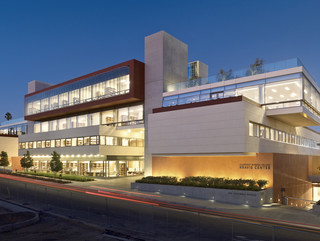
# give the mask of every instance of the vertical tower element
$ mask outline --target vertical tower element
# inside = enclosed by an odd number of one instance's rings
[[[162,93],[171,90],[171,86],[177,83],[185,81],[188,79],[188,46],[184,43],[163,31],[145,37],[145,109],[144,107],[145,115],[145,175],[147,176],[152,175],[152,156],[148,152],[148,114],[152,113],[152,108],[158,108],[162,106]]]

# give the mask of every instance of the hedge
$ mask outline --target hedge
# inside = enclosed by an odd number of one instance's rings
[[[148,176],[138,180],[136,180],[136,183],[148,183],[153,184],[174,185],[191,186],[200,187],[217,188],[230,189],[249,190],[258,191],[263,189],[268,182],[267,180],[240,179],[217,178],[204,176],[191,176],[179,179],[177,177],[163,176]]]
[[[92,178],[81,176],[65,174],[61,174],[61,177],[60,174],[49,173],[39,172],[16,172],[19,174],[24,174],[36,176],[41,176],[51,178],[67,180],[76,181],[85,182],[89,181],[93,181],[94,179]]]

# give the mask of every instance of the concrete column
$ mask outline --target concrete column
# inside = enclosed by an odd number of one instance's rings
[[[187,45],[167,33],[163,31],[159,32],[146,37],[145,38],[145,107],[144,105],[145,116],[145,175],[148,176],[152,175],[152,153],[149,152],[148,147],[148,115],[152,113],[152,109],[162,107],[162,94],[163,92],[172,90],[172,85],[177,83],[186,81],[188,78],[188,49]]]

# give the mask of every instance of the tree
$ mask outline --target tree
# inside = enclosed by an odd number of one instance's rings
[[[11,113],[7,112],[5,115],[5,119],[8,121],[12,119],[12,117]]]
[[[233,76],[232,69],[228,70],[230,71],[224,71],[222,68],[217,75],[217,80],[218,82],[228,80],[233,78]]]
[[[263,67],[264,60],[262,59],[257,58],[254,63],[255,64],[250,65],[250,67],[246,72],[246,76],[249,76],[263,73],[264,72]]]
[[[55,174],[63,169],[63,165],[61,161],[60,160],[60,154],[56,153],[58,152],[53,151],[52,156],[52,158],[50,162],[50,167],[51,171],[55,173]]]
[[[5,167],[9,165],[8,156],[7,152],[3,151],[2,151],[0,155],[0,166],[4,166]]]
[[[27,169],[33,166],[33,160],[30,155],[30,153],[28,150],[27,153],[23,155],[23,157],[20,161],[21,167],[25,168],[26,169]]]

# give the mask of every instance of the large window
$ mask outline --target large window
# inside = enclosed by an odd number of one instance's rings
[[[78,116],[78,127],[83,127],[88,126],[87,115],[80,115],[82,116]]]
[[[305,77],[304,80],[304,99],[310,104],[317,109],[320,109],[320,100],[319,93],[317,91]]]
[[[101,117],[102,123],[103,124],[113,123],[116,122],[116,117],[115,119],[116,115],[115,110],[108,110],[110,111],[105,111],[101,113]]]
[[[80,89],[80,101],[81,103],[91,101],[91,86],[86,86],[88,87],[84,87]]]
[[[50,97],[50,109],[54,109],[59,108],[58,95],[57,95]]]
[[[46,99],[42,99],[41,102],[41,112],[49,110],[49,98],[44,98]]]
[[[73,105],[86,102],[92,101],[103,98],[107,98],[112,96],[125,94],[129,92],[130,87],[129,68],[125,67],[112,71],[112,74],[108,73],[104,73],[63,86],[55,88],[34,96],[26,97],[26,114],[28,115]]]
[[[143,120],[143,105],[135,105],[137,106],[132,106],[119,109],[105,111],[103,112],[99,112],[76,116],[54,120],[47,122],[34,123],[34,133],[53,131],[82,127],[99,125],[102,124],[117,123],[117,119],[121,119],[120,120],[127,123],[121,123],[124,125],[129,125],[139,124],[134,120]]]
[[[75,89],[77,90],[73,90],[69,92],[69,105],[72,105],[80,103],[79,90],[80,89]]]
[[[100,83],[93,85],[92,95],[93,99],[98,99],[103,96],[105,95],[105,82],[101,82],[103,83]]]
[[[142,105],[137,105],[139,106],[135,106],[129,107],[129,120],[139,120],[143,119],[143,109]]]
[[[67,106],[68,106],[69,103],[68,98],[68,92],[64,93],[63,93],[59,95],[59,107],[61,108]]]
[[[265,86],[265,103],[274,103],[298,100],[302,99],[301,83],[301,79],[296,79],[294,80],[284,81],[267,84]]]

